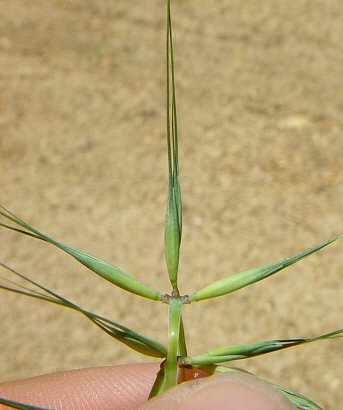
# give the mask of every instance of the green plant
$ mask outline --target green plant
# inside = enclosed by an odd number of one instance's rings
[[[273,340],[243,345],[232,345],[212,350],[200,356],[188,356],[182,318],[182,305],[228,294],[272,275],[330,244],[342,236],[341,234],[285,260],[235,274],[217,281],[190,295],[180,295],[178,284],[178,272],[179,256],[182,232],[182,205],[179,175],[178,150],[178,132],[174,69],[173,41],[170,8],[170,1],[168,1],[167,14],[167,135],[169,182],[165,235],[165,251],[168,272],[172,289],[170,295],[165,295],[108,263],[87,253],[78,250],[53,239],[34,228],[3,207],[0,208],[0,215],[16,226],[1,223],[2,227],[45,241],[61,249],[100,276],[127,291],[143,297],[169,305],[169,342],[166,346],[118,323],[83,309],[77,305],[6,266],[2,266],[28,282],[30,287],[0,286],[3,289],[60,305],[77,311],[89,319],[102,330],[114,338],[142,354],[162,359],[164,363],[157,377],[150,396],[154,396],[175,385],[182,376],[182,369],[188,366],[199,367],[210,372],[241,371],[235,368],[221,366],[218,364],[252,357],[301,344],[324,339],[330,339],[342,336],[342,329],[311,338],[284,340]],[[309,399],[282,387],[275,386],[283,392],[300,408],[322,408]],[[21,405],[2,399],[2,403],[11,405],[18,408],[31,408],[27,405]]]

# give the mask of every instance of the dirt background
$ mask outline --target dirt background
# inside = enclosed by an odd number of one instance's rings
[[[184,228],[180,274],[182,293],[189,293],[229,273],[278,260],[319,242],[342,230],[343,188],[342,160],[343,146],[343,3],[339,0],[215,0],[173,1],[181,147],[180,152],[184,206]],[[167,183],[164,92],[165,9],[163,0],[34,0],[0,0],[0,111],[0,163],[1,203],[51,236],[110,261],[167,293],[169,289],[164,260],[163,235]],[[189,349],[193,355],[220,345],[274,338],[307,337],[342,327],[343,241],[277,275],[235,294],[184,308]],[[1,292],[0,303],[0,382],[59,370],[145,360],[140,356],[122,347],[78,315],[53,306]],[[167,342],[166,307],[117,290],[51,246],[2,230],[0,236],[0,259],[82,305]],[[305,346],[238,363],[242,367],[311,397],[330,409],[337,409],[343,399],[342,340]]]

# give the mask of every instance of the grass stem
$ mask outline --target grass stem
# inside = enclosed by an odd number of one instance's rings
[[[175,386],[178,382],[178,356],[180,352],[180,333],[182,309],[182,301],[178,298],[174,298],[170,301],[169,308],[169,338],[168,351],[167,358],[165,366],[165,389]]]

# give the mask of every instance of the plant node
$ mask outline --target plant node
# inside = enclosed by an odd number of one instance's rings
[[[181,304],[190,304],[191,302],[189,295],[186,295],[180,296],[179,291],[175,291],[173,290],[171,295],[167,294],[162,295],[162,300],[161,298],[162,303],[166,304],[170,304],[172,300],[177,300],[181,301]]]

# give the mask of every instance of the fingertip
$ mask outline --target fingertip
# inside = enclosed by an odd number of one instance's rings
[[[175,410],[283,410],[290,410],[295,408],[284,395],[271,386],[252,375],[236,373],[226,373],[185,383],[169,390],[160,396],[150,401],[141,407],[141,410],[152,410],[156,409]]]
[[[159,367],[158,363],[122,365],[68,371],[40,376],[18,381],[5,383],[0,386],[0,396],[13,400],[36,406],[61,410],[81,410],[85,409],[120,410],[132,410],[136,409],[147,400]]]

